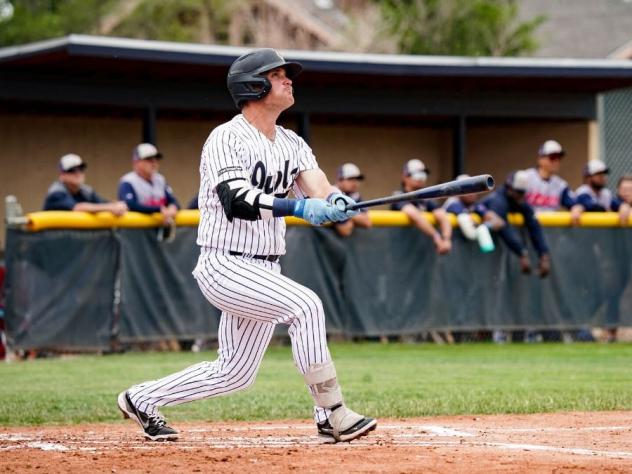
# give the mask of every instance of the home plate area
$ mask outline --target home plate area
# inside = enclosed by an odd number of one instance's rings
[[[536,472],[576,472],[583,471],[632,472],[632,412],[607,412],[441,417],[409,419],[380,419],[377,430],[355,442],[324,445],[317,438],[314,425],[305,421],[174,423],[181,435],[179,441],[158,443],[143,440],[139,428],[130,423],[35,427],[13,427],[0,429],[0,472],[207,472],[290,472],[294,471],[385,472],[505,472],[523,471]]]

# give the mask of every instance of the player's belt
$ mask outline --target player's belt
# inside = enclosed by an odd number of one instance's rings
[[[233,256],[243,256],[260,260],[263,260],[271,262],[276,262],[280,259],[280,255],[252,255],[246,254],[239,252],[234,251],[230,251],[229,254]]]

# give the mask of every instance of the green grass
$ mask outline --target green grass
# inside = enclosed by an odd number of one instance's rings
[[[353,409],[379,417],[404,417],[453,414],[526,413],[557,411],[632,409],[632,344],[541,344],[527,345],[519,344],[499,346],[482,344],[448,346],[395,344],[368,344],[332,344],[330,348],[334,358],[346,400]],[[0,425],[100,422],[117,420],[119,416],[115,403],[116,394],[131,384],[163,376],[200,361],[215,359],[215,352],[200,353],[139,353],[98,357],[88,356],[0,364]],[[293,364],[289,348],[276,346],[268,350],[256,383],[250,390],[230,396],[200,401],[164,410],[171,420],[256,420],[290,418],[310,418],[311,400]]]

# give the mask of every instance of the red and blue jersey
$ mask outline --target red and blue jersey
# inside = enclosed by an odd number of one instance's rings
[[[119,199],[126,202],[129,210],[144,213],[149,213],[160,212],[161,208],[173,204],[179,207],[179,205],[164,177],[160,173],[155,173],[149,182],[133,171],[122,177],[119,184],[118,195]]]

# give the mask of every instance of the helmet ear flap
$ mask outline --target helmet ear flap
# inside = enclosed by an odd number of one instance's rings
[[[259,100],[266,96],[271,91],[272,85],[270,81],[266,77],[249,75],[241,81],[235,79],[230,88],[231,94],[236,105],[240,110],[246,102],[253,100]]]
[[[260,81],[257,81],[257,83],[249,83],[248,85],[251,90],[256,96],[257,100],[264,98],[272,89],[272,85],[270,81],[266,77],[262,76]]]

